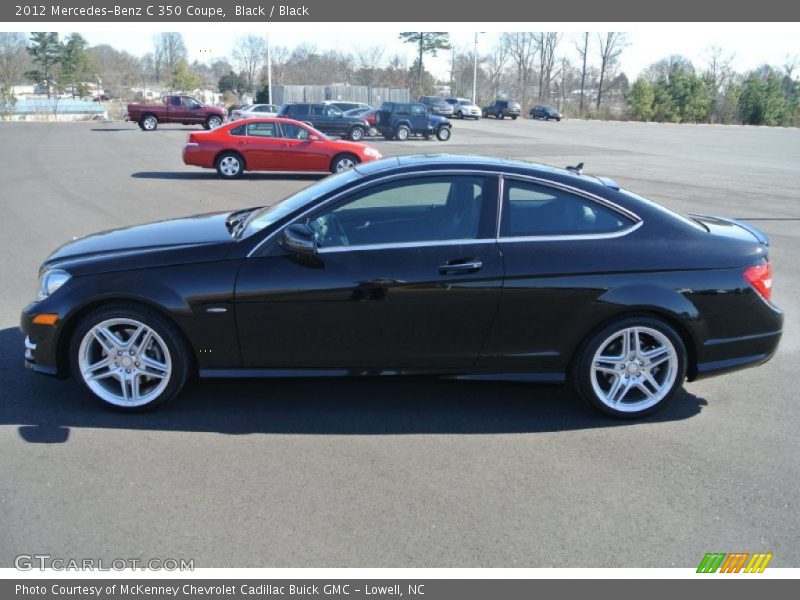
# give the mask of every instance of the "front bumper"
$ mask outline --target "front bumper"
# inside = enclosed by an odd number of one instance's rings
[[[24,363],[26,367],[38,373],[56,376],[66,375],[66,365],[58,365],[57,346],[58,336],[61,330],[61,320],[54,326],[34,324],[32,319],[42,311],[35,310],[35,302],[24,309],[21,316],[20,329],[26,335],[24,343]]]

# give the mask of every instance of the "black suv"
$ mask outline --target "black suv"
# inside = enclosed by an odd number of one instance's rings
[[[454,114],[454,110],[453,106],[445,101],[444,99],[437,96],[422,96],[419,100],[419,102],[425,105],[430,113],[431,114],[441,116],[450,117]]]
[[[493,116],[498,119],[503,119],[507,116],[515,120],[521,113],[521,105],[517,102],[502,100],[497,100],[492,104],[482,108],[483,117]]]
[[[370,127],[366,120],[360,117],[347,116],[337,107],[332,105],[305,103],[293,103],[283,105],[278,113],[278,117],[289,118],[304,122],[310,123],[313,127],[326,134],[341,136],[354,141],[359,141],[363,139]]]
[[[532,119],[542,119],[547,121],[553,119],[557,121],[561,120],[563,116],[561,112],[550,106],[538,105],[530,109],[530,115]]]
[[[402,103],[384,102],[376,116],[376,129],[388,140],[396,138],[401,141],[407,140],[410,135],[421,135],[427,140],[434,134],[439,141],[448,141],[451,136],[451,124],[449,120],[443,117],[429,114],[426,106],[421,103]]]

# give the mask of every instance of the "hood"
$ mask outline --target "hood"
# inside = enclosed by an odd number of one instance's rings
[[[43,268],[70,263],[95,263],[112,259],[121,268],[128,263],[128,259],[148,253],[154,256],[165,253],[193,255],[197,261],[197,251],[203,247],[216,246],[220,251],[213,253],[223,255],[235,241],[231,236],[226,225],[226,218],[232,213],[224,212],[200,215],[156,222],[97,233],[68,242],[52,253],[44,263]]]
[[[436,115],[429,115],[429,119],[431,124],[438,124],[436,125],[444,124],[448,124],[451,122],[445,117],[444,117]]]

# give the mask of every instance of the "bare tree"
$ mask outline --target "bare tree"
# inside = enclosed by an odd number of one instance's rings
[[[598,34],[599,53],[601,64],[596,106],[599,111],[602,98],[604,80],[609,73],[616,67],[619,57],[627,44],[627,35],[622,32],[608,32],[605,34]]]
[[[507,47],[509,55],[516,69],[517,94],[523,106],[527,105],[527,99],[528,85],[533,65],[537,52],[537,48],[535,34],[531,32],[511,32],[502,34],[501,43]]]
[[[555,60],[556,49],[561,38],[561,34],[554,32],[539,32],[534,34],[537,45],[537,51],[539,58],[539,82],[538,99],[542,100],[550,96],[550,88]]]
[[[488,100],[496,98],[500,91],[502,79],[509,57],[509,46],[501,41],[500,43],[496,44],[492,52],[487,56],[483,60],[487,70],[487,74],[491,87],[491,96]]]
[[[581,70],[580,89],[579,112],[579,116],[583,115],[585,95],[585,91],[587,72],[587,62],[589,46],[590,32],[583,32],[576,43],[576,47],[582,64]]]
[[[360,83],[367,86],[373,86],[379,74],[380,65],[384,52],[384,48],[377,46],[373,46],[368,48],[355,47],[355,55],[356,75]]]
[[[163,32],[154,36],[154,45],[153,62],[155,81],[159,83],[163,80],[169,81],[181,60],[186,60],[187,56],[187,50],[182,35],[176,32]]]
[[[233,59],[238,69],[244,74],[247,90],[253,92],[255,91],[256,78],[264,63],[265,65],[267,46],[265,39],[259,36],[248,34],[248,35],[237,38],[235,47],[232,54]]]
[[[800,56],[796,55],[787,55],[784,64],[782,65],[785,72],[786,77],[791,80],[794,71],[800,63]]]
[[[25,71],[29,70],[31,66],[28,54],[25,49],[26,45],[26,37],[24,33],[8,32],[0,32],[0,86],[9,94],[13,86],[21,80]]]

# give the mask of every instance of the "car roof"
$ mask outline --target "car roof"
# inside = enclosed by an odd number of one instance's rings
[[[567,168],[560,168],[522,160],[474,155],[442,154],[426,154],[385,158],[381,160],[360,164],[355,167],[356,171],[365,176],[371,176],[396,171],[411,170],[415,167],[429,168],[431,170],[445,170],[449,167],[456,169],[501,171],[538,176],[551,181],[572,184],[590,191],[609,190],[618,190],[619,186],[611,179],[583,174]]]

